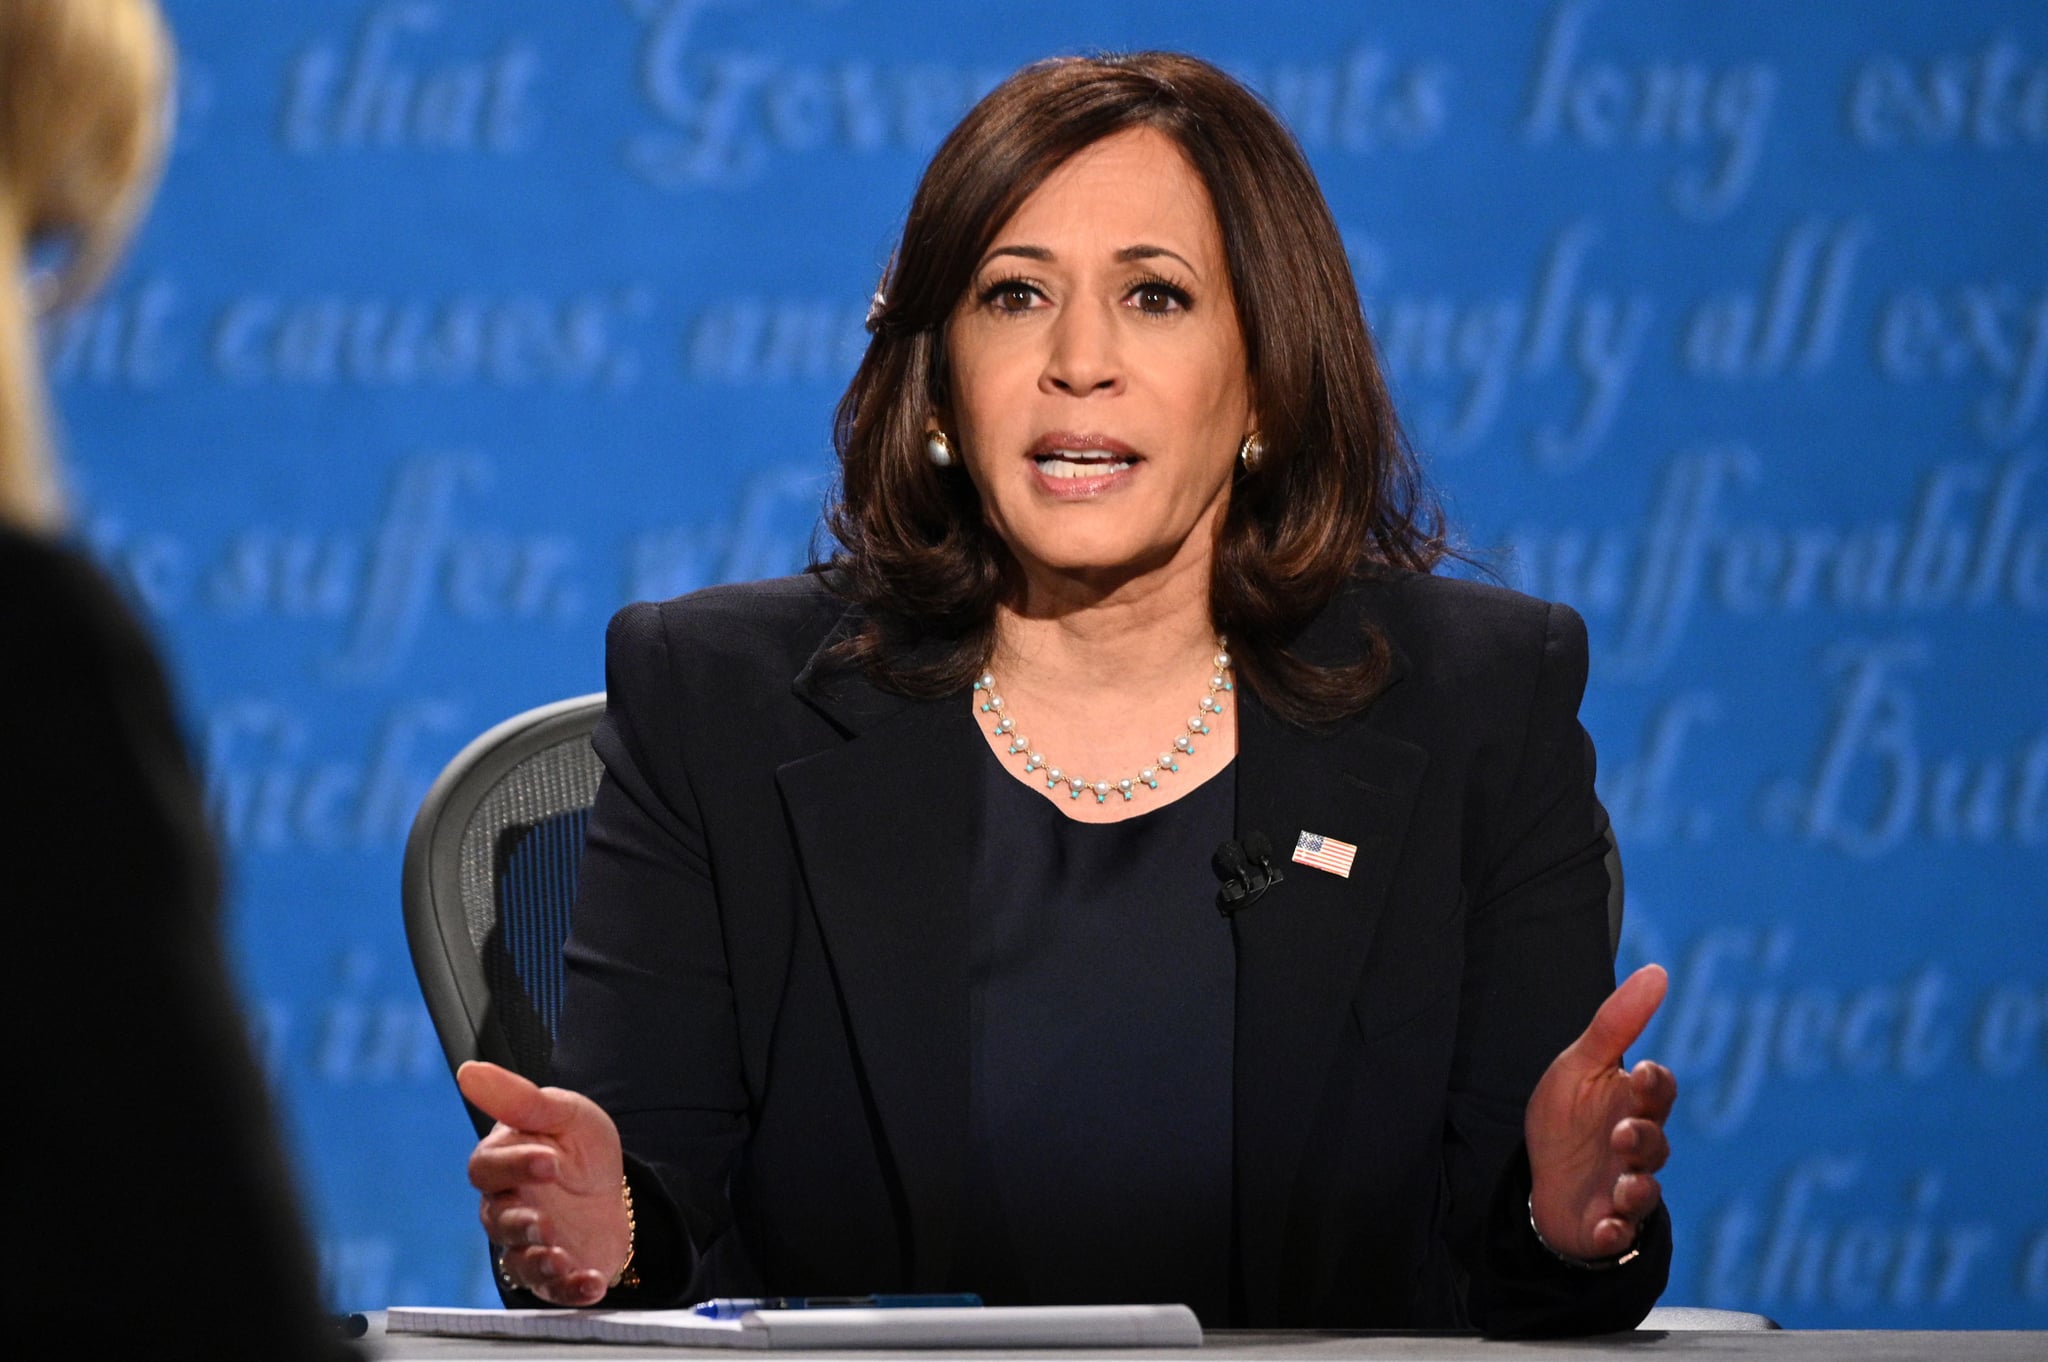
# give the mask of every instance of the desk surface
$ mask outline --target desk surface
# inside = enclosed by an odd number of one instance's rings
[[[1052,1362],[1155,1359],[1264,1359],[1332,1362],[1565,1362],[1569,1359],[1713,1359],[1717,1362],[2041,1362],[2048,1357],[2048,1332],[1787,1331],[1736,1333],[1640,1331],[1589,1339],[1518,1341],[1485,1340],[1470,1335],[1298,1332],[1209,1331],[1203,1349],[980,1351],[962,1355],[991,1361],[1040,1357]],[[711,1357],[738,1359],[767,1356],[888,1362],[904,1359],[931,1362],[948,1355],[940,1351],[818,1351],[767,1353],[736,1350],[570,1344],[384,1335],[382,1314],[372,1315],[369,1342],[373,1357],[401,1362],[524,1362]]]

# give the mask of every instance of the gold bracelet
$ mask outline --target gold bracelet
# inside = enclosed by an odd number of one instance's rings
[[[640,1278],[634,1268],[637,1234],[637,1223],[632,1192],[628,1178],[622,1172],[621,1181],[621,1194],[628,1223],[628,1245],[626,1257],[620,1268],[607,1285],[607,1290],[623,1288],[630,1289],[640,1286]]]

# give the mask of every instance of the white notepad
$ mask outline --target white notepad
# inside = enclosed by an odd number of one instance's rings
[[[387,1312],[387,1332],[561,1341],[764,1349],[1103,1347],[1200,1347],[1203,1337],[1197,1317],[1183,1304],[1019,1307],[843,1308],[750,1311],[732,1320],[710,1319],[687,1309],[642,1311],[485,1309],[394,1307]]]

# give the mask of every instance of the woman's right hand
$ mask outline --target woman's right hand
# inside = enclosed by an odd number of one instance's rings
[[[464,1096],[498,1123],[478,1144],[468,1162],[469,1179],[482,1195],[481,1220],[497,1252],[500,1271],[518,1285],[556,1306],[585,1307],[597,1304],[626,1262],[632,1240],[622,1189],[622,1145],[613,1121],[595,1102],[573,1091],[540,1087],[510,1070],[484,1061],[463,1064],[455,1077]]]

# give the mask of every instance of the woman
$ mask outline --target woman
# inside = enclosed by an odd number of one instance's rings
[[[628,608],[612,622],[602,759],[572,940],[555,1090],[483,1065],[464,1069],[463,1091],[500,1122],[470,1161],[513,1299],[625,1304],[762,1292],[975,1289],[993,1301],[1184,1300],[1209,1324],[1464,1326],[1507,1332],[1626,1328],[1662,1290],[1671,1243],[1656,1181],[1674,1083],[1659,1065],[1618,1066],[1664,991],[1655,967],[1611,989],[1602,817],[1576,709],[1586,674],[1584,627],[1569,609],[1427,575],[1441,555],[1376,364],[1335,228],[1300,152],[1258,101],[1206,63],[1151,54],[1035,65],[989,94],[939,149],[919,188],[837,426],[844,485],[829,517],[842,551],[817,574]],[[1309,858],[1231,918],[1211,911],[1210,851],[1256,833]]]
[[[0,454],[0,745],[7,767],[0,839],[9,908],[18,1043],[9,1092],[19,1119],[9,1147],[27,1170],[13,1207],[21,1245],[9,1277],[8,1314],[25,1336],[127,1344],[130,1350],[258,1359],[351,1356],[320,1315],[312,1262],[224,958],[218,922],[218,880],[196,775],[181,740],[168,685],[145,631],[95,566],[60,538],[66,519],[49,449],[31,308],[84,294],[115,257],[148,198],[160,158],[172,53],[156,6],[146,0],[10,0],[0,7]],[[31,249],[70,249],[58,280],[29,280]]]

